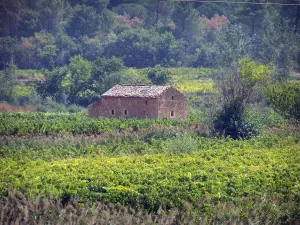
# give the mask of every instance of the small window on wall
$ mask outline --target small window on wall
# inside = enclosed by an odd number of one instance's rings
[[[174,111],[171,111],[170,115],[172,116],[170,117],[174,117]]]
[[[124,113],[124,115],[127,116],[128,114],[128,112],[125,108]]]
[[[111,115],[114,115],[115,114],[114,110],[111,110]]]
[[[172,100],[174,100],[174,96],[172,96]]]
[[[148,101],[145,101],[146,106],[148,103]]]

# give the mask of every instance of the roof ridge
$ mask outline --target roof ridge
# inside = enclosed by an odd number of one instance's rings
[[[169,85],[163,85],[149,84],[140,84],[136,83],[138,84],[119,84],[117,85],[124,86],[171,86]]]
[[[166,85],[150,85],[146,84],[142,85],[134,84],[118,84],[113,87],[101,95],[104,96],[110,96],[129,97],[155,97],[162,93],[165,90],[171,87],[172,86]]]

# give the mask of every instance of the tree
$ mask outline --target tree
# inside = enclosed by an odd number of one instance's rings
[[[0,0],[0,5],[0,37],[11,36],[15,36],[17,33],[17,29],[18,23],[20,19],[22,9],[25,5],[21,5],[22,1]]]
[[[129,4],[122,4],[112,9],[113,11],[114,12],[120,15],[127,15],[131,17],[132,18],[136,17],[139,18],[143,20],[146,18],[147,12],[146,8],[142,5],[140,4],[136,4],[133,3]]]
[[[275,74],[274,80],[284,80],[288,78],[292,69],[293,62],[295,58],[295,51],[298,47],[297,45],[296,38],[294,35],[293,30],[290,29],[288,25],[288,21],[280,18],[279,13],[278,15],[274,11],[272,16],[268,15],[263,21],[262,26],[263,31],[260,36],[257,36],[256,41],[255,39],[257,48],[255,52],[258,59],[263,63],[272,63],[274,67],[275,71],[274,76]]]
[[[16,57],[19,67],[23,69],[42,68],[49,68],[54,66],[56,57],[57,55],[58,49],[55,44],[55,40],[54,36],[47,32],[43,31],[37,33],[32,37],[25,38],[21,38],[17,56]]]
[[[82,5],[76,5],[70,22],[68,25],[67,30],[68,35],[78,38],[82,37],[85,35],[89,37],[93,37],[100,28],[101,26],[101,18],[99,14],[97,14],[96,9],[90,6]]]
[[[280,14],[284,17],[288,18],[290,26],[291,27],[294,29],[294,34],[296,34],[299,32],[300,20],[300,5],[296,6],[292,6],[284,5],[286,6],[282,6]],[[299,0],[287,0],[283,1],[283,0],[281,1],[285,3],[295,4],[299,4],[300,2]]]
[[[252,36],[257,33],[258,33],[259,29],[260,29],[261,23],[266,12],[265,7],[264,5],[254,4],[241,4],[241,5],[236,6],[234,15],[236,16],[236,21],[232,21],[234,22],[238,22],[243,24],[247,26],[247,27],[250,31],[251,36]],[[251,2],[261,2],[262,4],[261,0],[251,0]]]
[[[84,106],[86,106],[100,96],[104,92],[116,84],[120,82],[120,74],[117,73],[124,68],[122,59],[118,58],[104,59],[98,58],[92,63],[78,55],[71,58],[69,64],[60,68],[55,68],[51,71],[44,71],[45,77],[46,80],[40,83],[37,88],[38,93],[45,99],[49,97],[60,103],[67,104],[78,104]]]
[[[182,3],[177,3],[175,7],[174,11],[172,15],[172,18],[176,26],[175,35],[178,38],[184,38],[190,42],[194,42],[197,37],[199,36],[201,29],[201,25],[200,16],[199,12],[195,9],[193,3],[190,3],[184,2]]]
[[[229,67],[236,63],[241,58],[251,57],[252,51],[252,40],[249,36],[247,32],[243,29],[241,25],[233,25],[230,24],[223,26],[223,28],[216,33],[216,39],[213,46],[214,50],[214,64],[221,67]]]
[[[298,120],[300,120],[300,85],[299,83],[291,82],[285,82],[281,84],[278,83],[269,85],[267,88],[266,93],[265,91],[268,104],[276,111],[282,115],[287,118],[294,118]]]
[[[117,38],[116,42],[113,43],[105,49],[106,54],[111,57],[113,56],[120,57],[124,58],[125,65],[129,67],[136,67],[140,68],[149,67],[153,67],[157,64],[161,64],[167,67],[171,59],[176,60],[177,58],[178,48],[177,43],[172,33],[168,32],[161,34],[154,30],[136,29],[130,29],[122,32]]]
[[[106,9],[104,9],[99,16],[100,16],[100,28],[102,32],[106,34],[110,32],[114,26],[116,21],[115,18],[114,14],[110,11]]]
[[[67,73],[62,82],[62,87],[65,88],[69,103],[77,103],[77,102],[82,96],[82,92],[86,90],[88,87],[88,80],[90,79],[92,72],[92,65],[90,62],[78,55],[71,58],[70,61],[69,65],[67,67]]]
[[[110,59],[97,58],[93,63],[93,67],[92,76],[90,80],[89,81],[89,88],[94,91],[98,95],[106,91],[116,84],[118,84],[119,83],[121,78],[118,73],[119,72],[124,68],[124,63],[122,59],[120,58],[113,57]]]
[[[62,85],[63,82],[67,74],[68,71],[66,66],[58,68],[54,68],[50,71],[48,70],[44,70],[43,73],[45,76],[45,80],[41,81],[37,83],[37,87],[36,89],[38,94],[44,99],[48,98],[46,97],[50,97],[53,99],[57,102],[65,104],[65,105],[68,104],[68,97],[66,93],[67,90]]]
[[[83,4],[85,5],[94,7],[97,11],[97,13],[99,13],[103,10],[106,9],[110,1],[111,0],[70,0],[71,5],[75,6],[76,5],[83,5]]]
[[[18,46],[18,42],[17,38],[12,38],[8,36],[6,37],[0,37],[0,69],[4,69],[7,64],[13,59],[15,58],[15,55],[17,51]]]
[[[8,65],[6,69],[0,72],[0,81],[1,85],[0,86],[0,101],[5,101],[11,103],[15,103],[16,99],[14,92],[15,86],[17,85],[16,72],[16,65],[11,61]]]
[[[229,136],[233,138],[247,138],[256,134],[257,132],[251,121],[247,121],[245,114],[245,110],[253,99],[253,94],[259,91],[260,87],[267,81],[273,71],[270,67],[270,65],[263,65],[255,62],[248,58],[244,58],[239,60],[237,67],[233,67],[228,71],[228,75],[222,77],[219,84],[220,90],[220,100],[221,108],[213,122],[215,132],[219,135]]]
[[[158,85],[163,85],[167,83],[170,79],[170,72],[166,69],[162,68],[160,65],[156,65],[154,68],[150,69],[148,69],[148,75],[147,75],[149,79],[150,79],[153,84]]]
[[[202,3],[197,9],[199,12],[200,16],[204,16],[210,19],[216,15],[224,15],[224,8],[227,5],[218,3],[214,3],[210,2],[212,3]]]
[[[169,0],[143,0],[144,6],[147,10],[147,17],[145,20],[145,27],[149,27],[158,26],[160,22],[161,23],[163,24],[167,22],[171,15],[173,7],[173,1]]]

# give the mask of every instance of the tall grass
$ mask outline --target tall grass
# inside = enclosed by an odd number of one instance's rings
[[[78,199],[73,199],[67,202],[57,200],[53,198],[38,197],[33,201],[29,201],[19,192],[9,193],[8,199],[0,202],[0,224],[42,224],[65,225],[84,224],[115,225],[119,224],[138,225],[142,224],[147,225],[174,225],[187,224],[191,225],[224,224],[300,224],[300,211],[299,204],[289,201],[283,202],[275,198],[266,197],[262,199],[252,199],[246,198],[236,202],[213,202],[209,200],[199,201],[196,206],[185,202],[182,207],[170,210],[160,208],[154,212],[148,212],[138,208],[133,208],[129,206],[123,206],[116,204],[97,202],[93,204],[83,203]],[[202,208],[205,204],[210,206],[210,212],[203,212]]]

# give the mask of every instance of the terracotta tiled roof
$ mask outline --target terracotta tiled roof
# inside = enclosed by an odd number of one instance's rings
[[[171,87],[172,86],[168,86],[148,85],[128,85],[123,84],[119,85],[116,85],[103,94],[102,96],[121,97],[140,97],[155,98],[161,94],[162,92]]]

